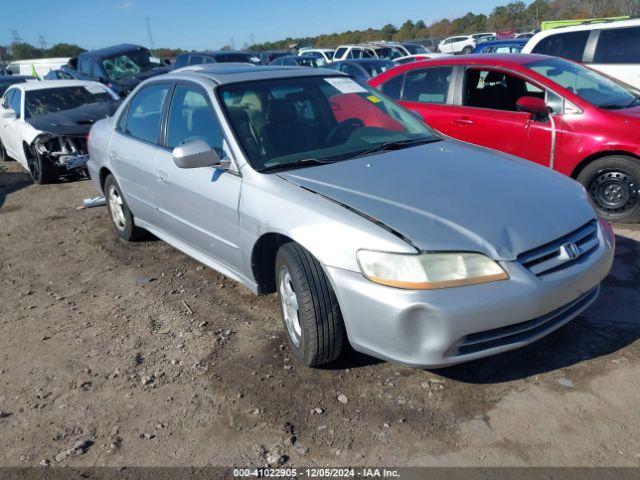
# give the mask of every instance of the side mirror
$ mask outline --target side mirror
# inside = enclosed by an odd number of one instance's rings
[[[8,119],[8,120],[17,118],[17,113],[11,108],[0,108],[0,117],[4,119]]]
[[[204,140],[196,140],[177,147],[173,149],[173,159],[176,165],[180,168],[193,168],[214,167],[226,169],[230,167],[230,161],[221,159],[214,149],[212,149]]]
[[[549,114],[550,110],[546,103],[543,99],[537,97],[529,96],[523,96],[518,99],[516,103],[517,110],[522,112],[526,112],[531,114],[537,118],[543,118]]]

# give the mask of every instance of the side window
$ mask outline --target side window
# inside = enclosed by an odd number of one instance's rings
[[[203,57],[204,61],[204,63],[208,64],[215,63],[215,60],[213,58],[209,57]],[[225,56],[223,61],[227,61],[228,60]]]
[[[400,98],[403,83],[405,78],[404,74],[392,78],[382,85],[381,88],[382,92],[391,98],[395,100],[401,99]]]
[[[93,72],[92,63],[92,59],[89,57],[84,57],[79,60],[79,69],[80,73],[84,74],[90,77],[92,77]]]
[[[344,63],[346,64],[341,65],[341,70],[345,73],[356,78],[361,77],[362,73],[358,70],[358,68],[352,65],[348,64]]]
[[[590,33],[589,30],[561,33],[548,36],[539,41],[537,45],[533,48],[532,53],[537,53],[560,57],[580,62],[582,60],[585,46]]]
[[[176,58],[175,65],[176,68],[180,68],[188,65],[189,54],[181,54]]]
[[[532,96],[544,98],[545,92],[541,89],[518,77],[494,70],[471,69],[466,70],[463,104],[467,106],[509,111],[517,111],[516,102],[523,96]]]
[[[353,48],[349,53],[348,58],[355,59],[357,59],[361,57],[361,53],[362,53],[360,49]]]
[[[157,85],[151,85],[140,90],[130,102],[126,123],[126,133],[138,139],[151,143],[158,143],[160,136],[160,128],[164,103],[170,86],[166,84],[159,84]]]
[[[450,83],[453,71],[453,67],[435,67],[416,70],[412,70],[406,73],[406,78],[403,92],[402,93],[402,100],[409,101],[442,104],[446,103]]]
[[[182,85],[177,85],[171,103],[167,126],[167,146],[172,149],[183,144],[198,140],[204,141],[221,155],[222,151],[223,138],[222,129],[216,116],[203,92],[196,88]]]
[[[204,62],[204,58],[202,56],[198,55],[191,55],[189,61],[189,65],[194,65],[201,64]]]
[[[335,53],[334,57],[337,59],[341,59],[342,57],[345,53],[347,49],[344,47],[340,47]]]
[[[13,96],[16,91],[15,89],[11,89],[13,90],[8,90],[5,94],[2,101],[2,107],[6,109],[11,108],[11,100]]]
[[[10,106],[15,112],[17,116],[17,118],[21,118],[21,105],[22,93],[20,90],[16,89],[13,95],[10,100]]]
[[[640,63],[640,27],[635,27],[631,28],[617,28],[601,30],[596,48],[593,62],[603,64]]]

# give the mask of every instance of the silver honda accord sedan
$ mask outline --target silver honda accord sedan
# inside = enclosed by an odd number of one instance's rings
[[[384,359],[421,367],[445,366],[510,350],[533,342],[576,317],[594,301],[613,261],[614,236],[610,225],[598,220],[583,188],[568,178],[535,164],[443,137],[379,92],[335,71],[319,69],[217,65],[179,70],[147,80],[132,92],[113,117],[97,122],[90,131],[88,168],[94,185],[106,195],[109,215],[118,235],[125,240],[139,239],[146,230],[202,263],[238,281],[257,294],[277,292],[288,342],[296,360],[313,367],[335,360],[349,341],[354,349]]]

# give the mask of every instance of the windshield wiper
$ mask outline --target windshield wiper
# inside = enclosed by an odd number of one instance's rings
[[[315,165],[323,165],[331,163],[334,163],[334,161],[328,160],[321,158],[309,158],[301,160],[295,162],[266,166],[258,171],[262,172],[274,170],[286,169],[299,167],[306,166],[310,164]]]
[[[436,142],[441,140],[440,138],[434,137],[433,138],[417,139],[410,139],[406,140],[385,142],[363,151],[351,158],[359,158],[386,151],[397,150],[404,148]]]

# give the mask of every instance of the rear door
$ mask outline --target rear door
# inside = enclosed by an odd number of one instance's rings
[[[197,140],[203,140],[221,156],[227,155],[222,127],[206,93],[199,85],[188,83],[177,83],[172,96],[167,116],[164,146],[157,157],[155,167],[159,206],[161,217],[161,229],[202,253],[236,270],[240,268],[241,260],[238,208],[242,178],[232,170],[225,171],[211,167],[188,169],[178,168],[173,160],[172,152],[175,147]]]
[[[135,216],[155,226],[159,223],[157,196],[157,181],[154,169],[154,162],[160,150],[161,128],[166,99],[171,87],[171,83],[152,83],[138,91],[129,103],[127,108],[118,119],[118,123],[111,140],[109,151],[109,160],[129,207]]]
[[[592,53],[588,47],[585,62],[591,67],[635,87],[640,89],[640,26],[634,27],[604,29],[599,31],[594,39],[595,45]]]
[[[406,71],[401,85],[388,82],[383,87],[383,92],[399,100],[401,104],[410,110],[418,113],[431,127],[448,135],[447,130],[450,130],[451,120],[455,109],[451,105],[453,98],[453,90],[454,66],[436,66]]]

